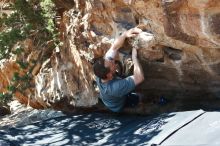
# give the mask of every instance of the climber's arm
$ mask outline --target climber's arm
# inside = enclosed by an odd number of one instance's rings
[[[141,31],[142,33],[142,30],[138,28],[134,28],[130,29],[125,32],[120,36],[117,38],[116,39],[113,44],[112,44],[110,48],[107,52],[105,56],[108,59],[115,59],[116,54],[117,55],[119,48],[121,48],[124,43],[125,39],[129,37],[133,37],[140,33]]]
[[[130,76],[133,78],[135,85],[137,85],[144,81],[144,75],[142,67],[139,62],[137,58],[137,50],[138,49],[134,48],[132,50],[132,59],[134,66],[133,76]]]

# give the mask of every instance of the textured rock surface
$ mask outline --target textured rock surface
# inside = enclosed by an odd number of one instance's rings
[[[13,56],[10,60],[1,60],[0,65],[0,89],[0,93],[6,93],[7,91],[8,86],[13,82],[12,79],[14,75],[15,72],[19,73],[19,76],[24,76],[26,72],[27,72],[29,68],[25,69],[21,69],[17,63],[16,64],[15,57],[17,56]],[[35,96],[34,92],[35,90],[35,83],[33,82],[31,82],[29,88],[24,90],[21,92],[16,91],[15,94],[16,99],[20,102],[24,104],[28,104],[34,108],[40,109],[45,107],[43,105],[43,102],[38,101],[34,98]],[[32,41],[30,39],[26,39],[22,44],[24,46],[25,52],[19,57],[21,58],[25,61],[30,63],[31,65],[31,59],[37,59],[39,55],[39,51],[34,50],[33,47]],[[34,68],[33,73],[32,72],[33,76],[37,71],[38,66],[37,64]],[[16,85],[20,86],[21,84],[19,83]]]
[[[0,117],[4,116],[11,113],[9,108],[4,106],[0,106]]]
[[[40,103],[42,107],[51,107],[59,109],[68,109],[71,107],[88,107],[94,105],[98,102],[97,97],[97,93],[93,86],[94,76],[92,72],[92,60],[103,55],[117,36],[127,29],[137,26],[143,29],[144,33],[135,40],[127,40],[122,49],[129,51],[133,45],[140,48],[139,52],[139,56],[144,69],[146,81],[137,89],[147,97],[156,98],[163,96],[175,100],[180,100],[179,104],[188,104],[188,102],[200,102],[211,101],[218,106],[220,94],[220,1],[218,0],[114,0],[63,0],[55,0],[60,16],[59,24],[60,36],[64,44],[61,48],[57,48],[51,57],[40,66],[35,78],[35,91],[33,99]]]

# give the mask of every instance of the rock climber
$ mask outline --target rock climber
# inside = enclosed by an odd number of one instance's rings
[[[116,67],[115,60],[118,53],[118,51],[122,46],[124,43],[125,39],[131,37],[136,37],[140,33],[143,31],[140,29],[135,27],[126,31],[121,35],[117,38],[115,40],[108,51],[106,53],[104,57],[96,61],[93,66],[94,73],[96,76],[96,81],[100,91],[100,97],[105,106],[109,109],[114,112],[118,112],[122,111],[125,107],[132,107],[138,105],[139,101],[139,96],[132,96],[131,92],[134,91],[135,87],[144,81],[144,74],[141,66],[138,60],[137,55],[137,49],[136,47],[132,48],[132,59],[134,68],[133,71],[133,75],[127,77],[122,79],[115,76],[116,71]]]

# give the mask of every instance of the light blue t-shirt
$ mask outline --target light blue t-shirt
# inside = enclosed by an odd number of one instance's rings
[[[109,81],[105,83],[102,83],[100,78],[97,77],[96,80],[98,86],[100,91],[100,97],[103,102],[107,108],[108,107],[111,111],[116,112],[117,112],[121,111],[125,103],[125,95],[126,95],[131,92],[131,91],[135,89],[135,85],[134,80],[130,77],[129,77],[122,79],[114,79]]]

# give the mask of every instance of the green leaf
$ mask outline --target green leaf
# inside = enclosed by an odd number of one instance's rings
[[[16,87],[12,85],[10,85],[6,88],[13,93],[16,91]]]
[[[4,94],[2,93],[0,93],[0,99],[4,98]]]
[[[13,81],[19,81],[20,77],[19,78],[19,73],[18,72],[14,72],[14,74],[12,80]]]
[[[27,69],[29,64],[27,63],[29,62],[17,61],[16,60],[17,65],[18,63],[19,65],[22,69]]]
[[[29,78],[28,74],[26,74],[20,78],[22,79],[20,80],[25,81],[29,81],[30,77]]]

